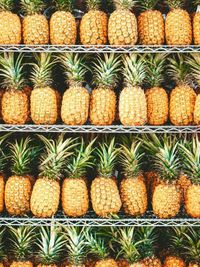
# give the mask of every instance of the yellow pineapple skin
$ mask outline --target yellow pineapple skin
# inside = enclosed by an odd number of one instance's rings
[[[63,122],[68,125],[82,125],[86,123],[87,122],[89,113],[90,97],[88,90],[82,87],[72,87],[65,91],[62,101],[61,113],[61,117]]]
[[[4,208],[4,202],[5,188],[5,182],[4,177],[1,173],[0,176],[0,212],[3,212]]]
[[[41,218],[47,218],[51,217],[57,212],[59,204],[60,196],[60,187],[59,182],[55,180],[51,180],[45,177],[42,177],[38,178],[34,185],[31,197],[31,203],[30,201],[31,206],[31,210],[34,216]]]
[[[173,89],[170,95],[170,120],[173,125],[180,126],[186,126],[192,124],[194,120],[194,111],[196,98],[196,94],[192,88],[186,85],[179,85]]]
[[[161,12],[157,10],[148,10],[146,11],[141,13],[138,18],[138,24],[139,40],[140,44],[147,45],[160,45],[164,44],[165,40],[165,28],[164,19]]]
[[[187,267],[200,267],[200,264],[194,263],[189,263],[189,266]]]
[[[1,12],[0,13],[0,44],[3,45],[20,44],[21,42],[21,36],[22,30],[20,18],[17,15],[12,13],[12,12],[7,11],[3,11]]]
[[[169,45],[190,45],[192,42],[192,25],[190,16],[186,10],[180,9],[173,9],[167,14],[165,26],[166,38],[166,43]]]
[[[137,20],[135,15],[131,12],[127,10],[118,9],[112,13],[109,19],[108,26],[108,38],[110,45],[134,45],[137,43],[138,37]]]
[[[164,267],[186,267],[186,264],[185,263],[181,258],[173,256],[167,256],[164,262]]]
[[[77,217],[84,216],[87,212],[89,208],[89,198],[87,186],[85,180],[82,178],[66,178],[63,183],[62,188],[62,206],[64,213],[68,216],[73,217]]]
[[[193,20],[193,28],[194,44],[196,45],[200,45],[200,12],[198,12],[194,15]]]
[[[84,264],[80,265],[66,264],[65,267],[85,267],[85,265]]]
[[[33,267],[33,263],[29,261],[13,261],[11,265],[9,266],[12,267]]]
[[[25,124],[28,118],[29,114],[29,99],[25,92],[18,90],[8,90],[3,94],[2,101],[2,116],[5,123],[10,124]]]
[[[58,265],[54,264],[44,265],[46,264],[38,264],[37,267],[58,267]]]
[[[80,40],[83,45],[105,45],[107,42],[107,35],[108,35],[107,31],[108,23],[108,19],[107,14],[102,11],[96,10],[91,10],[83,16],[80,25]]]
[[[27,214],[30,210],[30,201],[32,189],[32,185],[29,176],[20,176],[14,175],[10,177],[9,177],[6,183],[5,188],[5,205],[7,210],[9,214],[14,215],[23,215]]]
[[[141,126],[147,123],[147,103],[145,94],[141,87],[127,87],[122,90],[122,91],[120,95],[119,102],[119,115],[121,123],[126,126]]]
[[[133,216],[143,215],[146,212],[147,208],[147,191],[143,176],[141,175],[137,177],[128,178],[124,178],[121,183],[120,188],[120,194],[123,208],[126,214]]]
[[[117,262],[113,259],[102,259],[104,260],[100,260],[96,262],[95,267],[118,267]]]
[[[120,210],[122,204],[121,201],[119,192],[116,181],[112,178],[102,177],[98,177],[93,180],[91,187],[91,192],[90,190],[91,196],[92,206],[94,211],[98,216],[106,218],[107,217],[112,214],[117,214]]]
[[[48,21],[44,15],[36,14],[32,15],[29,15],[24,18],[23,23],[23,40],[24,44],[29,45],[41,45],[48,44],[49,42],[49,26]]]
[[[155,257],[148,257],[150,258],[146,258],[142,261],[145,267],[162,267],[162,263],[161,263],[160,259],[159,259]]]
[[[129,267],[130,265],[128,261],[122,258],[120,259],[119,259],[116,261],[118,266],[119,267]]]
[[[56,45],[73,45],[76,43],[77,35],[77,29],[75,17],[69,12],[63,11],[57,11],[51,16],[50,23],[50,40],[51,44]]]
[[[198,94],[195,102],[194,113],[194,124],[199,125],[200,125],[200,93],[199,96]]]
[[[58,100],[57,95],[55,90],[49,87],[44,87],[46,88],[35,88],[31,93],[30,103],[31,111],[31,118],[35,124],[55,124],[58,118]]]
[[[193,184],[188,187],[185,198],[185,206],[187,214],[193,218],[200,218],[200,185],[194,184]]]
[[[168,95],[164,89],[159,87],[156,87],[149,89],[146,91],[147,109],[148,123],[152,125],[162,125],[166,123],[168,119],[169,109],[169,104]]]
[[[158,217],[162,219],[166,219],[175,217],[178,213],[180,209],[181,203],[181,192],[176,185],[170,184],[160,184],[155,187],[155,188],[152,199],[152,206],[154,214]]]
[[[180,174],[178,181],[177,179],[177,184],[180,188],[182,192],[182,203],[185,203],[185,199],[187,191],[190,185],[192,184],[190,180],[187,176],[188,175],[186,175],[182,173],[183,174]]]
[[[90,103],[90,122],[94,125],[110,125],[114,122],[116,113],[116,103],[117,101],[115,92],[111,89],[97,88],[92,91]]]

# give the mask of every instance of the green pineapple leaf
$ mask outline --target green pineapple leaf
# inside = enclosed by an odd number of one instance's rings
[[[184,0],[165,0],[165,2],[166,2],[170,9],[180,9],[178,8],[182,9],[184,6],[186,1]]]
[[[23,14],[28,15],[33,15],[42,13],[46,7],[46,5],[44,1],[45,0],[20,0],[21,9],[23,13]]]
[[[133,7],[136,6],[137,2],[138,4],[138,1],[128,0],[113,0],[115,5],[116,9],[119,9],[132,10]]]
[[[0,11],[12,11],[14,8],[14,1],[12,0],[1,0],[0,3]]]
[[[5,252],[4,236],[5,234],[5,228],[1,227],[0,230],[0,262],[4,262],[2,261],[4,260],[8,257],[7,256]]]
[[[3,173],[7,164],[7,161],[9,157],[10,156],[6,153],[5,152],[7,149],[7,144],[5,144],[6,139],[11,135],[11,133],[7,133],[7,134],[0,136],[0,173]]]
[[[102,0],[86,0],[87,11],[88,10],[100,10],[102,5]]]
[[[190,227],[187,232],[184,233],[186,240],[183,245],[184,249],[184,255],[186,256],[187,260],[195,264],[200,264],[200,229],[198,228],[194,229]]]
[[[75,0],[53,0],[52,3],[53,1],[53,5],[57,11],[64,11],[72,13],[75,5]]]
[[[138,5],[142,11],[151,10],[153,10],[157,4],[159,0],[138,0],[139,4],[138,2]]]

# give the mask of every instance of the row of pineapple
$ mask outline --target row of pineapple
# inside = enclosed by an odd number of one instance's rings
[[[112,227],[94,229],[96,228],[60,227],[53,225],[50,227],[32,227],[26,226],[2,228],[0,234],[0,254],[1,266],[20,267],[32,267],[34,263],[37,267],[59,266],[74,267],[78,266],[95,267],[177,267],[200,267],[200,248],[199,244],[200,236],[200,228],[176,227],[162,231],[152,227],[142,227],[116,228]],[[8,246],[5,247],[5,238],[9,241]]]
[[[88,120],[94,125],[110,125],[115,121],[119,121],[126,126],[140,126],[147,123],[153,125],[161,125],[167,123],[169,119],[173,125],[183,126],[193,124],[200,125],[200,96],[193,88],[200,85],[200,54],[191,54],[190,56],[174,55],[169,58],[162,54],[144,56],[136,54],[124,55],[118,55],[110,54],[98,55],[92,62],[90,67],[86,56],[70,53],[63,54],[55,58],[50,54],[41,53],[35,56],[35,61],[28,63],[23,61],[23,54],[16,55],[12,53],[6,53],[0,56],[0,63],[1,67],[0,72],[2,90],[1,91],[1,110],[3,121],[9,124],[23,124],[32,121],[36,124],[55,124],[58,120],[60,115],[63,122],[68,125],[84,125]],[[69,85],[62,97],[60,93],[53,88],[53,84],[52,67],[61,65],[66,82]],[[92,84],[96,87],[90,92],[84,85],[88,71],[92,76]],[[163,86],[166,77],[171,79],[171,83],[175,85],[169,96]],[[118,100],[115,91],[116,86],[120,84],[121,74],[123,74],[123,87]],[[33,85],[33,91],[26,78],[25,72],[27,72],[30,80]],[[144,91],[144,84],[148,89]]]
[[[109,17],[106,13],[100,10],[102,0],[86,0],[88,12],[82,18],[80,25],[80,40],[83,45],[103,45],[109,43],[112,45],[134,45],[138,42],[145,45],[161,45],[165,43],[165,39],[168,45],[190,45],[193,40],[196,45],[200,44],[200,14],[198,9],[192,20],[188,12],[184,8],[184,0],[166,0],[171,10],[167,15],[165,20],[161,12],[153,9],[159,0],[140,0],[136,1],[130,0],[113,0],[116,9]],[[76,43],[77,37],[77,26],[75,18],[72,13],[73,7],[73,0],[53,0],[52,7],[57,11],[52,15],[49,23],[43,12],[45,8],[45,1],[41,0],[30,1],[24,0],[19,0],[23,16],[22,25],[20,17],[16,14],[12,13],[14,1],[10,0],[1,0],[0,5],[0,44],[20,44],[23,40],[23,43],[28,45],[39,44],[48,44],[50,39],[50,44],[63,45],[72,45]],[[132,10],[137,4],[142,11],[137,20]],[[194,4],[200,5],[200,0],[193,0]]]
[[[65,139],[63,135],[50,139],[40,134],[39,138],[42,142],[36,146],[30,137],[25,138],[9,143],[9,153],[4,153],[3,144],[7,135],[1,138],[2,145],[1,156],[1,171],[3,172],[8,161],[11,173],[6,182],[2,174],[0,178],[0,211],[3,212],[5,198],[5,207],[10,215],[23,215],[31,213],[37,217],[52,217],[59,209],[60,199],[64,214],[71,217],[79,217],[88,213],[90,200],[94,211],[99,217],[110,218],[117,215],[122,207],[126,215],[137,217],[144,215],[148,208],[148,199],[152,206],[153,212],[159,218],[165,219],[174,217],[180,212],[181,206],[185,206],[186,213],[192,218],[200,218],[200,181],[199,177],[200,143],[196,135],[192,139],[184,137],[178,141],[178,137],[167,136],[145,135],[141,137],[130,137],[123,136],[118,142],[108,137],[98,141],[94,139],[87,144],[82,140],[69,138]],[[149,167],[148,172],[143,172],[145,161]],[[36,181],[32,176],[31,167],[35,171]],[[118,188],[118,178],[120,178],[120,185]]]

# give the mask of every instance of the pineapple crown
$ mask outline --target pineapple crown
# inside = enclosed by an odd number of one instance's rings
[[[185,0],[166,0],[166,2],[170,9],[176,9],[183,8],[185,4]]]
[[[56,225],[52,225],[49,227],[40,227],[39,234],[37,241],[38,250],[37,253],[37,258],[39,262],[45,265],[50,265],[55,264],[59,262],[64,252],[64,246],[66,242],[61,234],[61,232],[58,227],[54,226]]]
[[[6,139],[12,134],[10,133],[8,133],[2,136],[0,136],[0,172],[3,173],[6,165],[7,164],[7,160],[8,156],[5,154],[4,149],[4,144],[3,144]]]
[[[104,54],[104,58],[102,58],[101,59],[100,54],[97,58],[96,62],[93,63],[93,83],[97,85],[96,86],[103,88],[114,88],[119,80],[120,74],[119,76],[121,62],[120,57],[121,56],[115,56],[114,52],[110,54]]]
[[[75,0],[53,0],[54,5],[56,10],[60,11],[64,11],[72,13],[73,11],[74,6],[75,4]]]
[[[100,9],[102,4],[102,0],[86,0],[86,5],[88,10],[99,10]]]
[[[0,261],[2,262],[6,257],[6,255],[4,249],[4,243],[3,239],[5,232],[5,228],[0,228]]]
[[[123,65],[124,63],[123,71],[124,79],[125,83],[129,86],[141,86],[144,81],[146,77],[146,68],[145,64],[144,57],[141,56],[137,54],[131,54],[129,55],[125,55],[123,59]]]
[[[97,168],[99,175],[104,177],[108,177],[108,178],[113,176],[113,172],[116,164],[117,162],[117,158],[119,154],[119,149],[116,148],[115,139],[114,137],[111,141],[112,142],[107,143],[99,144],[99,148],[96,149],[96,153],[98,158],[99,164],[98,162]]]
[[[14,1],[12,0],[0,0],[0,11],[12,11],[14,7]]]
[[[114,2],[116,9],[121,9],[132,10],[132,8],[136,5],[138,1],[128,0],[114,0]]]
[[[199,6],[200,4],[200,0],[193,0],[193,4]]]
[[[179,144],[179,146],[183,163],[183,167],[182,165],[183,170],[190,178],[194,184],[200,184],[200,142],[197,134],[192,138],[192,142],[186,141],[186,140],[182,143]]]
[[[20,0],[21,8],[22,12],[26,15],[32,15],[42,13],[46,6],[46,3],[45,5],[44,0]]]
[[[121,145],[120,158],[121,165],[123,170],[123,174],[127,177],[134,178],[138,176],[138,175],[141,171],[142,160],[144,155],[144,153],[141,153],[141,142],[138,141],[134,139],[130,147],[125,145]]]
[[[66,227],[64,233],[64,234],[66,241],[66,246],[68,254],[67,255],[67,259],[71,265],[75,266],[79,266],[83,265],[86,258],[87,251],[86,247],[87,248],[86,240],[84,232],[84,228],[81,229],[80,227]]]
[[[168,137],[166,134],[162,135],[161,136],[154,133],[150,134],[143,134],[141,138],[140,137],[138,138],[142,143],[143,148],[146,150],[147,154],[151,156],[151,157],[156,155],[159,151],[159,149],[164,147],[164,145],[167,141]]]
[[[3,88],[8,89],[17,90],[21,90],[23,89],[25,85],[24,72],[24,66],[22,62],[24,57],[24,56],[22,53],[18,54],[16,58],[14,53],[4,53],[4,55],[2,56],[0,56],[0,64],[1,66],[0,75],[3,79],[3,81],[1,84]]]
[[[54,180],[61,179],[61,178],[63,174],[63,169],[66,164],[67,159],[72,153],[71,149],[77,144],[73,144],[74,140],[70,138],[64,140],[64,134],[60,134],[57,139],[49,139],[39,134],[39,138],[43,141],[44,145],[44,152],[41,156],[40,160],[40,164],[39,168],[40,172],[40,176],[47,177],[50,179],[56,179]]]
[[[200,87],[200,69],[199,71],[200,67],[200,55],[198,53],[192,54],[191,52],[190,57],[187,58],[186,61],[189,65],[190,67],[190,73],[194,78]]]
[[[86,146],[83,140],[84,139],[82,139],[76,150],[73,154],[66,167],[66,170],[68,177],[73,178],[78,178],[85,177],[85,176],[87,172],[87,168],[92,168],[90,167],[94,166],[94,162],[92,162],[93,158],[92,152],[94,151],[93,146],[95,139]]]
[[[51,86],[53,82],[52,75],[52,69],[55,64],[57,61],[52,57],[51,53],[41,53],[35,55],[36,63],[29,64],[33,66],[32,73],[30,77],[30,79],[32,82],[35,88],[40,88],[44,87]]]
[[[29,259],[33,256],[33,247],[36,235],[35,232],[35,227],[21,226],[17,228],[11,227],[9,227],[9,232],[10,236],[9,240],[10,244],[10,251],[11,253],[17,261],[25,261]]]
[[[194,229],[190,227],[187,232],[184,233],[186,240],[184,243],[184,255],[186,255],[188,260],[197,264],[200,264],[200,237],[199,239],[200,233],[200,229]]]
[[[66,54],[62,54],[59,58],[61,62],[64,69],[67,80],[72,85],[78,85],[82,84],[85,80],[85,74],[87,73],[88,67],[85,63],[86,58],[85,54],[84,56],[78,54],[70,53],[64,53]]]
[[[28,138],[22,138],[20,141],[16,140],[15,143],[10,143],[10,149],[11,167],[12,173],[16,175],[21,175],[30,174],[31,170],[31,164],[38,154],[38,150],[34,147],[31,144],[32,141],[31,138],[27,137]]]
[[[150,54],[147,59],[147,70],[146,68],[147,73],[146,80],[149,86],[152,87],[156,87],[161,85],[161,84],[164,80],[165,67],[166,59],[166,54],[154,54],[156,55]]]
[[[99,235],[95,232],[94,232],[92,228],[87,228],[85,232],[86,244],[88,248],[90,254],[94,256],[98,259],[105,259],[110,256],[108,255],[110,254],[109,247],[106,243],[105,237],[104,239],[103,236]]]
[[[158,0],[138,0],[139,2],[139,7],[144,11],[149,10],[153,10],[158,2]]]
[[[174,56],[173,57],[168,59],[169,61],[168,68],[167,72],[169,76],[173,79],[176,84],[188,84],[189,80],[188,78],[189,78],[190,67],[189,66],[187,63],[186,59],[183,55],[179,54],[178,54]]]
[[[167,243],[167,245],[171,253],[174,255],[181,257],[183,253],[183,245],[185,242],[185,233],[187,230],[188,229],[184,226],[180,227],[175,227],[171,228],[167,234],[168,245]]]

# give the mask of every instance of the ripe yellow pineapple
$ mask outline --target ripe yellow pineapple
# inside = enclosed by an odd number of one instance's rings
[[[122,205],[126,214],[134,216],[141,216],[146,212],[147,208],[147,191],[146,187],[142,173],[141,166],[141,162],[144,155],[141,151],[141,142],[137,141],[138,140],[133,140],[131,146],[125,145],[121,145],[120,162],[121,162],[123,177],[120,187],[120,194],[122,202]]]
[[[177,57],[175,55],[174,57],[169,59],[168,71],[168,75],[175,81],[176,85],[176,87],[171,91],[170,98],[170,120],[172,124],[179,126],[186,126],[192,124],[194,120],[194,110],[196,98],[196,94],[195,92],[188,84],[187,78],[189,73],[189,65],[187,62],[185,57],[179,54]]]
[[[185,208],[188,215],[194,218],[200,218],[200,183],[199,172],[200,150],[200,142],[198,136],[198,135],[192,137],[192,142],[188,141],[187,145],[183,143],[184,144],[180,144],[180,148],[182,152],[181,154],[183,157],[183,170],[191,181],[191,185],[188,186],[185,196]]]
[[[168,45],[190,45],[192,42],[192,25],[190,16],[187,11],[183,9],[184,4],[185,0],[167,0],[167,2],[171,10],[167,15],[166,19],[165,28],[166,37],[166,41]]]
[[[40,171],[39,176],[34,185],[31,197],[31,210],[33,214],[37,217],[45,218],[47,217],[51,217],[57,212],[59,204],[60,198],[60,185],[59,181],[63,174],[63,169],[66,163],[66,159],[71,155],[70,149],[74,146],[72,143],[72,139],[68,139],[64,140],[64,135],[62,134],[55,139],[48,139],[44,136],[40,136],[40,138],[43,142],[45,147],[44,146],[44,151],[40,159],[40,164],[39,169]]]
[[[120,95],[119,102],[119,115],[121,123],[126,126],[138,126],[146,124],[147,120],[147,104],[145,95],[144,90],[140,87],[146,77],[146,68],[144,58],[136,54],[132,54],[128,55],[125,55],[123,60],[124,64],[123,73],[125,81],[125,86],[122,91]]]
[[[30,177],[31,168],[31,164],[36,156],[35,150],[31,143],[31,139],[27,137],[20,140],[15,140],[15,142],[10,144],[11,167],[12,175],[8,179],[6,183],[5,190],[5,205],[8,212],[12,215],[22,215],[27,214],[30,210],[30,201],[32,189],[32,183]]]
[[[108,217],[113,214],[117,214],[121,207],[121,202],[119,192],[116,181],[112,178],[114,177],[113,173],[119,151],[116,147],[115,140],[114,138],[108,143],[99,144],[99,148],[97,148],[98,168],[98,176],[92,181],[91,190],[91,197],[92,205],[93,209],[98,216],[103,217]]]
[[[152,125],[161,125],[166,123],[168,119],[169,107],[168,95],[165,90],[161,85],[164,79],[163,75],[165,72],[166,59],[166,55],[162,54],[158,54],[154,55],[149,55],[148,59],[147,60],[147,72],[148,74],[146,80],[148,84],[149,89],[146,91],[147,109],[148,123]]]
[[[50,38],[51,44],[58,45],[73,45],[76,43],[77,35],[77,29],[76,22],[75,18],[72,13],[73,9],[73,0],[54,0],[56,11],[51,17],[50,22]]]
[[[94,141],[90,142],[87,146],[82,139],[71,159],[66,166],[67,178],[65,178],[62,187],[62,206],[64,213],[68,216],[76,217],[83,216],[86,214],[89,208],[89,197],[87,185],[85,179],[88,167],[92,167],[94,165],[92,161],[93,159],[91,154],[93,151],[92,144],[93,146]]]
[[[194,13],[193,22],[193,28],[194,44],[196,45],[200,45],[200,26],[199,28],[200,20],[200,1],[198,0],[193,0],[193,3],[197,5],[197,9],[195,15]]]
[[[184,260],[180,258],[175,256],[168,256],[165,258],[164,265],[162,266],[167,267],[186,267],[186,265],[184,261],[182,261]]]
[[[34,227],[24,226],[20,226],[16,228],[12,227],[9,227],[9,243],[11,248],[10,251],[13,260],[11,264],[9,265],[12,267],[33,267],[33,264],[31,260],[33,252],[33,245],[35,241],[36,234],[35,229]]]
[[[80,23],[80,40],[83,45],[105,45],[107,42],[107,35],[108,19],[107,14],[100,10],[100,8],[102,0],[86,0],[88,11],[82,18],[81,22]]]
[[[80,56],[76,54],[71,53],[61,54],[60,59],[63,66],[64,72],[67,77],[67,81],[69,84],[69,88],[65,92],[63,96],[61,110],[61,116],[62,120],[65,124],[72,125],[82,125],[86,123],[88,119],[89,111],[90,94],[87,89],[83,87],[82,83],[83,84],[87,70],[87,67],[85,61],[85,56]]]
[[[0,66],[1,64],[0,76],[3,77],[2,87],[6,89],[5,93],[3,94],[2,101],[2,116],[5,123],[12,124],[25,124],[28,118],[29,112],[29,98],[24,91],[25,85],[24,72],[24,66],[22,62],[23,60],[23,56],[24,55],[20,54],[16,57],[15,57],[14,53],[6,53],[0,57]]]
[[[186,195],[188,189],[191,184],[191,181],[186,174],[182,173],[180,173],[179,178],[177,181],[177,185],[181,187],[180,188],[182,192],[182,203],[185,203],[185,199]]]
[[[136,1],[130,0],[114,0],[115,5],[116,9],[110,16],[108,24],[108,35],[109,43],[112,45],[134,45],[137,43],[138,37],[137,21],[136,17],[131,11],[134,6]]]
[[[24,19],[23,20],[23,40],[24,44],[29,45],[41,45],[48,44],[49,40],[49,26],[47,18],[42,13],[46,6],[45,7],[44,1],[40,0],[33,0],[35,1],[29,0],[20,0],[22,10],[25,15]]]
[[[96,61],[93,65],[93,82],[97,87],[92,91],[90,104],[90,120],[92,124],[97,125],[110,125],[114,122],[116,114],[116,105],[117,101],[116,96],[114,89],[119,79],[120,63],[120,56],[116,56],[113,54],[104,54],[104,56],[102,59],[99,55]]]
[[[52,83],[52,68],[55,63],[55,60],[53,60],[51,54],[45,53],[41,53],[36,56],[36,63],[33,63],[33,68],[31,76],[31,80],[34,86],[34,88],[31,94],[30,104],[31,106],[31,118],[35,124],[55,124],[58,118],[58,98],[55,90],[51,87]]]
[[[138,22],[139,42],[143,45],[160,45],[164,44],[165,40],[165,25],[163,16],[161,12],[157,10],[153,10],[159,0],[150,0],[152,1],[146,0],[140,0],[139,3],[142,10],[142,11],[138,18]]]
[[[12,0],[1,0],[0,3],[0,44],[5,45],[9,45],[20,44],[21,42],[21,23],[20,19],[17,14],[12,13],[12,11],[14,7],[14,1]]]

